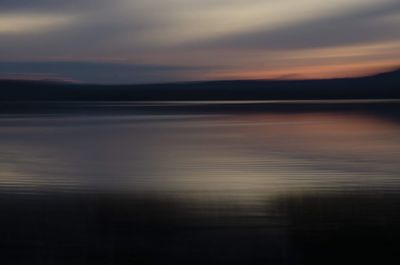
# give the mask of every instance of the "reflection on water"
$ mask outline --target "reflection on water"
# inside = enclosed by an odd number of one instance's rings
[[[399,231],[400,213],[400,122],[382,115],[372,115],[368,112],[340,111],[266,111],[238,112],[177,113],[165,115],[156,112],[148,114],[108,115],[99,114],[83,115],[29,116],[3,117],[0,121],[0,209],[5,217],[0,220],[1,248],[7,250],[6,264],[224,264],[334,264],[350,262],[393,263]]]

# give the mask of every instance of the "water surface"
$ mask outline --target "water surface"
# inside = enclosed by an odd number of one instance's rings
[[[160,106],[135,106],[134,111],[126,112],[130,103],[96,104],[100,112],[81,109],[54,114],[40,112],[32,113],[4,114],[0,121],[0,209],[3,213],[1,248],[8,253],[4,258],[5,264],[232,264],[336,264],[346,259],[350,262],[362,260],[384,263],[393,261],[399,233],[400,187],[400,124],[394,112],[373,105],[361,108],[354,101],[350,106],[329,108],[284,106],[274,109],[257,107],[251,111],[240,111],[240,107],[220,111],[218,102],[206,111],[193,111],[193,103],[188,102],[177,111],[160,111]]]

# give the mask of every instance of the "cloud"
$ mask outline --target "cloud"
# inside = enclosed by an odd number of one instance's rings
[[[93,8],[107,2],[108,1],[102,0],[71,0],[67,1],[63,0],[41,0],[29,1],[25,0],[21,1],[9,0],[0,0],[0,10],[3,12],[41,12],[39,13],[48,12],[68,12],[81,10]]]
[[[72,23],[78,19],[72,16],[49,15],[27,14],[18,14],[16,15],[2,15],[0,18],[0,34],[4,35],[29,33],[46,32],[50,30],[54,30]]]
[[[57,79],[74,80],[92,83],[132,83],[163,82],[182,79],[183,75],[187,80],[191,73],[201,72],[208,70],[215,69],[215,67],[178,66],[173,65],[127,64],[92,62],[26,62],[0,62],[0,76],[19,76],[19,78],[24,76],[28,77],[35,76],[39,77],[46,76],[50,78],[57,77]]]
[[[228,68],[248,70],[257,67],[275,69],[293,64],[299,64],[299,59],[291,59],[288,55],[327,48],[332,48],[323,60],[334,57],[338,47],[353,47],[373,43],[389,42],[400,39],[400,2],[396,0],[338,0],[332,1],[310,0],[116,0],[42,0],[30,1],[0,0],[0,62],[23,61],[32,66],[30,62],[37,61],[45,62],[59,60],[62,65],[67,61],[103,61],[114,62],[121,59],[128,64],[155,65],[170,65],[209,66],[210,70],[176,69],[162,72],[153,70],[141,71],[135,69],[135,74],[124,73],[127,65],[116,71],[116,65],[110,69],[110,74],[93,64],[93,71],[83,71],[83,65],[78,66],[79,72],[66,71],[66,73],[85,81],[112,82],[143,81],[176,80],[199,78],[214,70],[212,66],[224,65]],[[303,58],[302,64],[316,65],[319,61],[311,56],[308,61]],[[347,60],[352,63],[352,48],[345,51],[350,53]],[[34,71],[33,66],[25,71]]]
[[[219,47],[278,50],[305,49],[358,44],[383,41],[388,40],[395,40],[400,38],[400,20],[395,18],[400,17],[400,2],[394,2],[390,1],[383,4],[367,8],[363,8],[316,18],[311,18],[300,23],[296,23],[272,29],[249,31],[222,37],[195,44],[194,47],[204,47],[208,48]]]

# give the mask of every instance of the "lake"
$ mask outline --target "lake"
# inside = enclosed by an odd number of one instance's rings
[[[0,243],[2,264],[284,264],[396,264],[400,229],[400,133],[399,106],[397,102],[366,102],[240,102],[100,103],[24,103],[23,108],[4,107],[0,120]]]

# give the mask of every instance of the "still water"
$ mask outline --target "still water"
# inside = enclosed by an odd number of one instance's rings
[[[208,111],[198,112],[182,109],[168,112],[135,106],[131,112],[106,112],[110,105],[101,107],[103,112],[71,112],[3,115],[0,119],[0,177],[1,245],[3,264],[299,264],[396,263],[400,225],[400,121],[389,111],[374,110],[374,105],[355,110],[337,107],[330,109],[285,108],[250,111]]]

